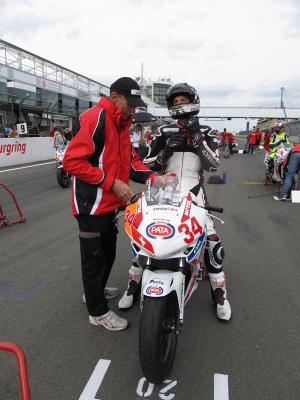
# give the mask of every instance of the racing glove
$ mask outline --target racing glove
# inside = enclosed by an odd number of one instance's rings
[[[164,165],[172,156],[175,150],[175,148],[179,146],[184,144],[184,138],[182,134],[180,133],[176,133],[166,139],[165,146],[165,148],[161,150],[159,154],[158,155],[157,160],[160,164]]]
[[[189,137],[188,144],[195,148],[199,147],[202,142],[205,138],[205,135],[201,132],[201,128],[200,126],[198,116],[197,118],[196,116],[191,118],[185,123],[185,127],[189,134]]]

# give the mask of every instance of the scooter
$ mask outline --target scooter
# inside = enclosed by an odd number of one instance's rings
[[[62,165],[65,152],[67,148],[67,145],[62,145],[57,147],[55,155],[56,165],[56,173],[57,181],[60,186],[64,188],[68,188],[70,186],[71,180],[71,176],[63,169],[63,165]]]
[[[204,256],[207,234],[206,223],[208,216],[225,222],[207,212],[212,211],[223,212],[222,208],[207,206],[199,206],[196,197],[191,192],[182,193],[170,185],[165,188],[151,188],[132,199],[132,203],[125,208],[125,230],[131,241],[131,251],[136,261],[143,269],[141,296],[141,310],[139,340],[139,355],[141,368],[145,377],[152,383],[161,383],[168,375],[172,367],[176,351],[177,339],[184,320],[184,310],[185,306],[198,286],[198,281],[203,279],[205,273]]]

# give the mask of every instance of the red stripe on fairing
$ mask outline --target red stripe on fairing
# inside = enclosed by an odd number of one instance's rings
[[[132,226],[131,228],[132,230],[132,237],[134,241],[135,241],[146,250],[154,254],[154,250],[152,244],[142,235]]]
[[[186,201],[184,211],[181,220],[181,222],[184,222],[191,218],[190,217],[191,205],[192,205],[191,200],[191,195],[189,192]]]
[[[133,223],[134,227],[138,229],[143,219],[142,206],[142,199],[141,197],[138,201],[137,209],[137,213],[134,219]]]

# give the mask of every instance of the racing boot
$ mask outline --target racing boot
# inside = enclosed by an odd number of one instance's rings
[[[229,322],[231,318],[231,307],[227,297],[226,284],[224,271],[217,273],[209,273],[209,277],[211,288],[212,298],[216,308],[216,315],[220,320]]]
[[[119,300],[118,307],[120,310],[130,309],[133,305],[138,299],[140,295],[141,285],[141,281],[142,273],[143,271],[141,267],[139,267],[137,263],[133,262],[132,266],[130,268],[129,273],[129,277],[128,286],[121,299]]]

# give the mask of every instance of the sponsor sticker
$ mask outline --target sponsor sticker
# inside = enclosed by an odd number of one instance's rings
[[[147,226],[146,230],[147,236],[153,239],[161,238],[162,239],[169,239],[174,236],[175,232],[175,230],[174,226],[169,223],[160,223],[154,222]]]
[[[150,286],[146,289],[146,293],[152,295],[159,295],[163,293],[163,288],[158,286]]]
[[[150,284],[154,285],[158,285],[159,287],[159,285],[164,286],[165,283],[163,283],[165,282],[159,279],[151,279],[150,282]]]

